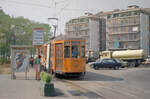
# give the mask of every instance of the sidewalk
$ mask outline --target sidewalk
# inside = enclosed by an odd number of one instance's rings
[[[65,84],[58,81],[54,79],[51,81],[54,83],[56,96],[52,97],[45,97],[41,95],[40,90],[40,81],[35,80],[35,73],[34,69],[30,69],[30,70],[27,75],[27,80],[25,80],[25,73],[15,73],[16,77],[16,79],[12,80],[11,81],[11,77],[10,73],[9,75],[0,75],[0,99],[52,99],[50,98],[55,99],[75,99],[78,98],[73,96],[69,94],[68,95],[68,90],[72,90],[72,88],[71,88]]]
[[[30,69],[30,73],[29,71],[27,75],[27,80],[25,80],[25,73],[16,73],[16,79],[12,80],[11,79],[11,75],[0,75],[0,99],[46,99],[49,97],[45,97],[41,96],[40,91],[40,81],[36,81],[35,78],[35,73],[34,69]],[[56,83],[55,86],[56,87],[57,87]],[[52,97],[55,98],[57,97]]]

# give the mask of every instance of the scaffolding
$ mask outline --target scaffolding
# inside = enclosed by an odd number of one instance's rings
[[[140,15],[136,13],[136,14],[130,16],[128,15],[124,16],[121,14],[115,15],[115,17],[109,18],[107,21],[107,25],[108,39],[108,43],[109,49],[139,49],[140,47],[140,28],[139,30],[140,26]]]

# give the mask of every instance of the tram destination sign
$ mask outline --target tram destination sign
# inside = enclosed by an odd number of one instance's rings
[[[33,45],[40,45],[44,44],[44,30],[41,28],[34,28],[33,31]]]

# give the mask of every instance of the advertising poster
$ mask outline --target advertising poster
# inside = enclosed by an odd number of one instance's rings
[[[16,72],[26,72],[27,68],[29,64],[29,56],[27,52],[28,51],[22,50],[15,50],[14,54],[13,63],[13,67],[14,65],[13,70]]]

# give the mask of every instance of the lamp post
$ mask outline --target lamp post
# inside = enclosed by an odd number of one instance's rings
[[[51,25],[54,27],[54,33],[53,31],[54,35],[50,40],[55,38],[57,27],[58,29],[58,23],[56,24]],[[58,18],[48,18],[49,22],[50,20],[54,20],[58,22]]]
[[[51,63],[52,65],[51,58],[51,40],[53,40],[54,39],[56,34],[56,30],[58,26],[59,25],[55,24],[51,26],[55,27],[54,28],[54,36],[50,38],[49,53],[49,65],[48,72],[51,73],[52,73],[52,69],[51,66],[52,68]],[[48,18],[48,22],[50,20],[54,20],[58,22],[58,18]]]

